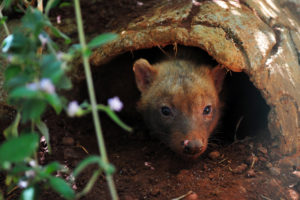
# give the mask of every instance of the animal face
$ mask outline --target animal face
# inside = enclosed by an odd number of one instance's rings
[[[137,86],[142,94],[141,99],[138,104],[138,110],[142,113],[143,117],[151,132],[151,134],[160,139],[170,147],[171,149],[184,157],[193,159],[199,157],[206,149],[209,136],[214,129],[219,119],[220,111],[220,106],[218,94],[221,87],[215,80],[215,76],[218,76],[218,82],[225,77],[223,70],[213,70],[208,66],[198,66],[190,62],[182,60],[173,60],[165,61],[153,66],[149,64],[147,60],[141,59],[134,64],[134,69]]]

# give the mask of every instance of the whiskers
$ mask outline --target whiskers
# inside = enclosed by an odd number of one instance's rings
[[[210,137],[209,136],[207,147],[209,149],[214,149],[218,147],[218,146],[222,146],[230,144],[233,141],[231,137],[229,137],[228,133],[222,129],[216,129]]]

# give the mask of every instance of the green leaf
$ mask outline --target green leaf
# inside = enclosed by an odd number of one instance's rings
[[[4,76],[5,74],[5,80],[7,81],[16,76],[22,71],[21,67],[16,65],[10,65],[5,71]]]
[[[15,32],[14,34],[7,37],[8,40],[12,35],[13,40],[11,40],[11,45],[6,47],[10,48],[8,49],[7,50],[14,53],[15,54],[22,54],[26,55],[32,53],[32,51],[36,50],[37,48],[37,47],[34,42],[27,37],[26,37],[24,33],[19,32]],[[7,43],[6,41],[6,45],[8,45],[10,40],[9,39]]]
[[[107,106],[102,105],[98,105],[97,108],[102,111],[103,111],[118,125],[125,130],[129,132],[132,132],[132,128],[130,127],[120,120],[120,118]]]
[[[98,47],[115,39],[119,36],[118,35],[114,33],[105,33],[103,34],[102,34],[98,36],[97,36],[90,41],[87,46],[91,49],[97,47]]]
[[[4,7],[5,9],[9,8],[13,0],[4,0]]]
[[[22,24],[24,28],[29,29],[29,32],[31,32],[37,37],[42,31],[44,27],[46,22],[48,21],[41,11],[40,11],[37,9],[30,8],[28,9],[27,9],[26,13],[22,19]]]
[[[20,198],[22,200],[35,200],[37,197],[36,191],[34,187],[29,187],[22,191]]]
[[[68,101],[64,96],[60,96],[60,100],[62,104],[63,107],[67,107],[66,106],[68,102]]]
[[[64,72],[61,67],[61,65],[62,63],[56,59],[57,58],[53,55],[44,55],[42,59],[40,65],[41,63],[42,73],[42,77],[45,78],[50,78],[54,84],[57,84],[61,78],[64,74]]]
[[[10,90],[16,87],[24,86],[29,80],[30,77],[23,73],[20,74],[20,75],[13,77],[9,80],[7,80],[5,81],[5,85],[4,85],[7,90]]]
[[[28,100],[23,103],[22,122],[28,122],[26,121],[31,120],[38,121],[39,120],[42,114],[45,110],[47,105],[45,101],[37,99],[30,99],[32,100]]]
[[[88,165],[94,164],[98,164],[100,168],[104,170],[107,173],[105,174],[110,174],[114,173],[115,169],[113,165],[104,162],[101,157],[97,156],[89,156],[79,163],[73,172],[73,176],[75,177],[79,175]]]
[[[66,76],[64,74],[64,77],[63,75],[57,84],[57,89],[63,89],[68,90],[72,88],[72,83],[70,79]]]
[[[55,161],[56,162],[53,162],[49,164],[44,167],[44,172],[49,175],[57,171],[62,169],[63,167],[62,165]]]
[[[4,130],[4,135],[6,139],[14,137],[17,137],[18,135],[18,127],[20,122],[21,116],[19,112],[18,112],[14,121],[9,127]]]
[[[5,16],[3,16],[0,20],[0,25],[3,25],[4,23],[8,18]]]
[[[69,48],[68,53],[69,54],[71,54],[74,58],[75,56],[80,54],[82,50],[82,48],[80,44],[74,44]]]
[[[22,86],[20,87],[19,87],[11,91],[11,93],[9,95],[10,98],[31,98],[39,96],[39,93],[41,93],[37,90],[33,90],[23,86]]]
[[[51,154],[51,147],[50,143],[49,130],[47,126],[44,122],[40,121],[36,123],[36,125],[38,129],[45,138],[48,148],[48,149]]]
[[[70,44],[71,43],[71,39],[66,35],[60,31],[60,30],[55,27],[51,25],[50,28],[52,32],[56,37],[60,37],[64,39],[66,44]]]
[[[85,101],[81,103],[80,106],[80,107],[84,109],[87,109],[92,106],[86,101]]]
[[[50,186],[58,193],[63,197],[67,199],[74,199],[75,197],[75,193],[72,189],[63,179],[56,177],[50,177],[49,180]]]
[[[45,97],[47,101],[55,110],[58,115],[60,113],[62,109],[62,105],[61,101],[59,97],[56,93],[52,94],[47,94],[49,93],[45,94]]]
[[[25,171],[32,170],[32,167],[27,166],[27,163],[23,163],[21,164],[15,165],[15,167],[14,167],[9,171],[10,173],[10,175],[15,175],[19,176],[21,174],[19,173],[24,173]]]
[[[49,0],[45,8],[45,13],[47,17],[48,15],[50,10],[55,7],[60,3],[60,0]]]
[[[90,57],[92,53],[93,52],[89,49],[85,49],[84,53],[83,51],[83,56],[88,57]]]
[[[73,4],[70,2],[62,2],[59,6],[59,8],[67,7],[71,7]]]
[[[4,165],[10,162],[19,162],[24,161],[24,159],[29,157],[37,150],[39,142],[39,138],[37,134],[35,133],[31,133],[27,134],[22,134],[20,137],[7,140],[3,143],[1,144],[0,149],[0,166],[2,169]]]

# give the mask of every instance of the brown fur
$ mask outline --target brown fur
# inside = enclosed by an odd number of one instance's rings
[[[212,133],[218,122],[220,114],[220,104],[218,95],[222,87],[222,83],[225,73],[223,69],[205,65],[201,65],[185,60],[180,59],[166,60],[152,66],[144,59],[138,59],[134,65],[134,69],[137,86],[142,94],[141,99],[138,104],[138,109],[143,115],[153,135],[159,138],[169,146],[174,151],[185,157],[192,158],[196,158],[204,152],[207,146],[209,136]],[[183,153],[183,143],[185,140],[196,141],[203,145],[200,152],[194,155],[187,155]],[[172,116],[165,116],[160,112],[163,106],[171,107]],[[203,109],[209,105],[212,107],[212,112],[207,115],[203,115]]]

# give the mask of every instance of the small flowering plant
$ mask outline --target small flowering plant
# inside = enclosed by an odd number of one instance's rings
[[[72,85],[70,80],[66,74],[69,69],[69,62],[81,52],[85,61],[87,60],[92,49],[99,46],[116,37],[114,34],[103,34],[93,39],[86,45],[82,43],[74,46],[66,53],[61,52],[58,46],[49,36],[48,32],[51,32],[54,36],[63,38],[66,44],[70,44],[70,39],[53,26],[46,15],[42,14],[39,10],[28,7],[21,24],[11,35],[7,31],[7,36],[2,43],[0,47],[0,56],[6,60],[6,63],[0,63],[1,67],[5,66],[4,80],[4,86],[8,95],[7,102],[16,109],[17,113],[14,121],[9,127],[4,130],[5,141],[0,144],[0,171],[5,171],[6,178],[5,182],[8,187],[12,189],[16,186],[22,190],[20,199],[36,199],[43,185],[45,189],[50,187],[66,199],[78,199],[86,194],[91,188],[102,172],[106,175],[109,186],[112,199],[118,199],[111,174],[114,172],[114,168],[108,161],[101,131],[95,127],[97,136],[101,140],[98,144],[102,156],[90,156],[84,159],[72,172],[55,161],[43,166],[38,163],[37,152],[41,138],[40,133],[47,144],[48,151],[51,153],[50,138],[50,134],[46,124],[41,119],[43,114],[50,105],[59,115],[64,108],[70,117],[78,117],[90,113],[97,114],[97,110],[105,112],[114,121],[125,130],[130,131],[132,129],[122,122],[114,112],[122,109],[123,105],[118,96],[108,100],[108,105],[96,104],[96,101],[91,99],[91,105],[85,102],[79,105],[75,100],[68,104],[66,99],[57,92],[63,90],[70,89]],[[98,164],[99,168],[95,170],[92,176],[84,189],[80,192],[76,194],[70,185],[83,170],[90,164]],[[68,174],[70,178],[67,181],[60,177],[56,176],[59,172]],[[78,0],[74,0],[75,4],[76,16],[80,9]],[[46,8],[46,13],[48,13],[52,3],[56,1],[48,1]],[[5,23],[5,19],[1,18],[2,14],[0,4],[0,24]],[[31,126],[21,129],[19,125],[21,123],[26,124]],[[4,199],[0,190],[0,200]],[[81,23],[81,16],[76,21]],[[83,34],[83,30],[79,30],[79,34]],[[85,63],[84,68],[90,69]],[[62,22],[60,16],[57,21]],[[87,79],[92,79],[87,74]],[[5,0],[6,3],[11,1]]]
[[[114,111],[120,112],[123,108],[123,104],[119,98],[115,96],[115,97],[108,99],[108,106],[100,104],[97,105],[97,110],[104,112],[118,125],[122,128],[127,131],[132,131],[132,128],[128,126],[123,122],[121,121]],[[83,102],[80,106],[77,101],[71,101],[68,105],[67,109],[66,111],[69,117],[80,117],[89,113],[92,111],[92,107],[87,102]]]
[[[66,75],[69,59],[62,53],[58,51],[58,45],[53,42],[45,30],[46,28],[51,31],[53,35],[64,38],[66,43],[70,43],[70,39],[54,27],[51,24],[47,17],[38,10],[29,7],[22,19],[21,25],[14,30],[13,34],[9,34],[2,43],[0,50],[0,56],[6,60],[4,76],[4,87],[8,93],[7,102],[16,109],[17,113],[14,122],[3,132],[7,140],[0,145],[0,171],[6,171],[6,183],[9,189],[15,185],[24,190],[21,194],[21,199],[35,199],[38,192],[38,187],[42,181],[44,182],[67,199],[71,199],[75,198],[75,193],[67,183],[60,177],[53,176],[57,171],[66,172],[61,165],[56,162],[50,163],[44,166],[39,165],[37,161],[33,159],[39,146],[40,137],[38,133],[42,134],[48,146],[48,150],[51,151],[49,135],[49,131],[46,125],[41,119],[42,115],[49,105],[59,114],[63,109],[66,101],[63,96],[59,95],[56,91],[64,89],[69,89],[72,87],[70,79]],[[31,128],[20,129],[19,125],[22,121],[23,124],[31,124]]]
[[[68,60],[64,60],[57,50],[57,45],[51,40],[49,36],[44,30],[47,27],[59,36],[63,37],[66,43],[70,43],[70,39],[55,28],[42,13],[35,9],[29,8],[25,16],[23,17],[21,26],[4,40],[2,47],[2,54],[8,62],[5,73],[5,81],[4,85],[8,92],[8,99],[9,103],[17,107],[21,112],[23,123],[31,120],[34,122],[39,122],[41,114],[44,112],[48,104],[52,106],[58,114],[60,113],[63,107],[63,99],[55,92],[59,89],[71,89],[71,82],[65,74],[69,67],[62,67],[67,65]],[[36,53],[39,49],[43,49],[43,54]]]

